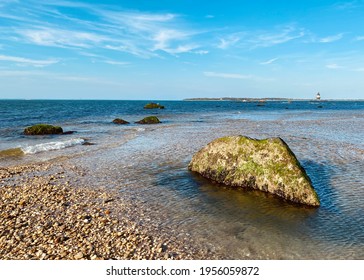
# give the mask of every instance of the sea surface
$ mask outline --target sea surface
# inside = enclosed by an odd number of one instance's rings
[[[147,215],[138,219],[141,224],[154,223],[160,228],[169,227],[172,236],[186,231],[192,238],[211,251],[224,254],[230,259],[364,259],[364,101],[278,101],[256,102],[208,101],[159,101],[166,109],[142,109],[149,101],[0,100],[0,167],[24,164],[42,161],[62,159],[84,170],[86,175],[76,179],[89,187],[104,186],[118,190],[125,200],[132,201],[144,209]],[[188,171],[187,166],[194,153],[216,138],[229,135],[244,135],[255,138],[280,137],[286,141],[308,173],[321,200],[321,206],[315,209],[294,205],[257,191],[242,191],[216,184]],[[62,126],[65,131],[76,131],[72,134],[48,136],[23,136],[23,128],[38,123],[45,123]],[[154,125],[141,125],[134,122],[150,115],[156,115],[163,123]],[[118,125],[111,123],[116,117],[129,121],[130,125]],[[96,144],[90,146],[82,145],[85,141]]]

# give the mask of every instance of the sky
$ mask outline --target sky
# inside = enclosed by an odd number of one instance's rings
[[[254,97],[313,98],[319,91],[323,99],[364,99],[364,0],[343,1],[313,0],[298,1],[240,0],[209,1],[205,0],[157,0],[104,1],[32,0],[0,0],[0,98],[29,99],[114,99],[175,100],[197,97]]]

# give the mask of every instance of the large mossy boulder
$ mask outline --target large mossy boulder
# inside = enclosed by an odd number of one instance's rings
[[[136,123],[141,124],[156,124],[161,123],[159,119],[155,116],[151,116],[144,118],[141,120],[136,122]]]
[[[113,123],[116,124],[128,124],[130,123],[122,119],[118,118],[117,118],[113,120]]]
[[[162,109],[166,108],[164,106],[159,104],[160,103],[155,103],[151,102],[153,103],[149,103],[144,106],[144,109]]]
[[[189,165],[189,169],[202,175],[202,176],[223,184],[236,187],[249,188],[271,193],[289,201],[316,207],[320,205],[319,199],[308,176],[294,154],[283,140],[279,138],[273,138],[258,140],[243,136],[230,136],[217,139],[213,141],[194,155]]]
[[[47,124],[38,124],[25,128],[24,130],[24,134],[27,135],[38,135],[57,134],[63,134],[63,130],[62,128],[58,126],[54,126]]]

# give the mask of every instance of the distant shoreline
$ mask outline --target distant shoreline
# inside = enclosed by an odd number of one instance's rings
[[[292,98],[248,98],[226,97],[222,97],[220,98],[191,98],[183,99],[183,101],[226,101],[247,102],[256,102],[277,101],[285,101],[289,102],[294,101],[319,101],[317,102],[324,101],[364,101],[364,99],[322,99],[318,100],[315,98],[308,99]]]
[[[37,98],[33,99],[17,98],[19,99],[13,98],[0,98],[0,101],[127,101],[150,102],[170,102],[191,101],[223,101],[248,102],[271,101],[285,101],[289,102],[294,101],[341,101],[346,102],[353,101],[364,102],[364,99],[325,99],[317,100],[314,98],[309,99],[309,98],[305,99],[301,98],[246,98],[224,97],[219,98],[196,98],[174,99],[156,99],[152,98],[148,99],[51,99],[53,98],[45,99],[47,98],[39,99]]]
[[[248,102],[271,101],[355,101],[364,102],[364,99],[325,99],[317,100],[314,98],[279,98],[269,97],[260,98],[226,97],[219,97],[215,98],[203,97],[201,98],[196,98],[174,99],[157,99],[153,98],[147,99],[59,99],[55,98],[55,99],[50,98],[48,99],[45,98],[41,99],[37,98],[33,99],[17,98],[0,98],[0,101],[126,101],[153,102],[167,102],[172,101],[170,102],[191,101],[227,101]]]

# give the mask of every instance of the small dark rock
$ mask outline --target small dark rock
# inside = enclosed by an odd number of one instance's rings
[[[76,132],[77,131],[67,131],[62,133],[65,135],[72,134]]]
[[[155,116],[151,116],[147,117],[141,120],[136,122],[136,123],[141,124],[156,124],[161,123],[159,119]]]
[[[116,124],[128,124],[130,123],[122,119],[118,118],[117,118],[113,120],[113,123]]]
[[[149,103],[145,105],[144,108],[145,109],[162,109],[166,108],[164,106],[159,104],[160,103]]]
[[[38,124],[30,127],[25,128],[24,130],[24,134],[27,135],[39,135],[58,134],[63,134],[63,130],[61,127],[57,126],[50,125],[46,124]]]
[[[86,145],[87,146],[91,145],[95,145],[95,144],[91,142],[86,141],[82,143],[82,145]]]

